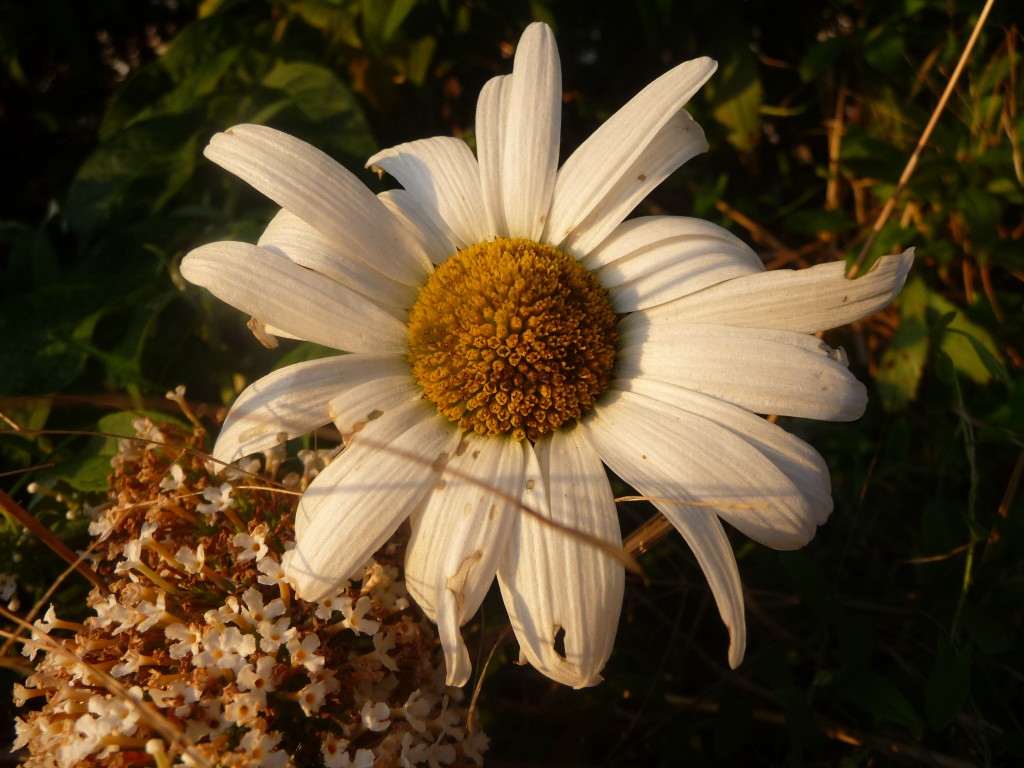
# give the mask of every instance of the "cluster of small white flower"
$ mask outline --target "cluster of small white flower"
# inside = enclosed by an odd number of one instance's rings
[[[95,589],[88,600],[92,613],[81,623],[59,620],[52,606],[36,624],[22,651],[36,667],[14,694],[19,707],[43,699],[43,706],[18,719],[16,749],[26,749],[28,766],[152,765],[156,766],[233,765],[349,767],[480,764],[488,741],[481,731],[469,729],[459,690],[445,688],[440,652],[431,624],[412,608],[396,564],[401,562],[401,542],[389,543],[353,582],[315,604],[299,600],[284,573],[294,499],[265,476],[223,471],[214,478],[194,448],[196,437],[176,434],[174,425],[138,424],[139,440],[124,441],[114,466],[112,502],[93,523],[92,532],[103,541],[94,565],[110,586],[107,594]],[[287,485],[302,486],[325,462],[323,453],[300,456],[303,469]]]

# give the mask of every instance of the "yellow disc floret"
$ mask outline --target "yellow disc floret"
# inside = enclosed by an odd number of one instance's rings
[[[438,267],[420,293],[409,317],[409,355],[413,376],[422,387],[426,398],[461,428],[485,435],[511,434],[514,438],[533,440],[588,412],[609,381],[615,357],[616,321],[607,293],[592,275],[573,258],[552,247],[523,239],[499,239],[465,248]]]

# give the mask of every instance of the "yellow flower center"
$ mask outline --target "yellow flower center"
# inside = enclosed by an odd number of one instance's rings
[[[516,439],[535,439],[588,412],[609,381],[615,357],[616,319],[606,291],[575,259],[550,246],[528,240],[500,238],[463,249],[437,268],[421,291],[409,315],[409,357],[414,378],[423,387],[425,397],[460,428],[484,435],[510,434]]]

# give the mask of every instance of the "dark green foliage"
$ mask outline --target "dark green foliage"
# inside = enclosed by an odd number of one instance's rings
[[[162,395],[179,383],[211,413],[234,398],[239,386],[279,365],[323,354],[310,344],[260,348],[237,312],[182,282],[176,268],[189,249],[218,239],[256,240],[275,209],[269,201],[201,156],[210,135],[242,121],[270,124],[316,145],[383,190],[362,164],[378,148],[439,133],[471,136],[476,95],[487,77],[511,70],[507,52],[529,20],[544,19],[556,28],[566,91],[562,157],[641,87],[676,63],[705,53],[720,60],[719,73],[690,106],[712,145],[653,193],[643,210],[712,218],[753,243],[773,269],[856,258],[936,105],[977,18],[977,5],[940,0],[768,2],[764,0],[459,2],[455,0],[102,0],[0,0],[0,135],[4,181],[0,211],[0,412],[25,432],[0,434],[0,458],[11,472],[53,462],[47,471],[4,476],[4,487],[73,545],[81,545],[83,522],[63,520],[47,497],[26,493],[29,479],[80,496],[103,489],[112,440],[66,435],[71,429],[129,434],[131,415],[104,416],[114,410],[173,407]],[[671,535],[641,559],[648,582],[630,581],[616,650],[600,687],[576,693],[511,664],[515,648],[503,646],[488,672],[478,706],[497,761],[567,765],[1011,765],[1024,763],[1024,486],[1024,115],[1024,70],[1014,2],[999,2],[909,184],[867,258],[916,245],[916,266],[896,307],[828,338],[845,349],[872,397],[868,413],[856,424],[787,423],[820,450],[831,466],[836,510],[815,541],[798,553],[776,553],[733,537],[748,595],[749,644],[745,663],[734,672],[726,666],[727,639],[703,578],[683,543]],[[0,533],[0,571],[18,572],[25,608],[63,567],[9,522]],[[470,627],[483,664],[506,620],[497,600]],[[623,503],[624,531],[642,523],[652,509]]]

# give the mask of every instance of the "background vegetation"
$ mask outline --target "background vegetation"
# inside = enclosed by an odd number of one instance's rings
[[[176,267],[188,249],[217,239],[255,240],[274,211],[271,203],[200,156],[211,134],[240,122],[267,123],[316,144],[355,171],[377,148],[433,134],[471,136],[476,95],[488,76],[510,71],[512,46],[529,20],[545,19],[557,32],[566,89],[563,136],[565,154],[646,83],[681,60],[707,54],[719,59],[720,71],[690,106],[711,140],[711,152],[690,162],[644,204],[645,210],[701,216],[723,224],[754,244],[772,269],[857,257],[892,192],[978,20],[982,2],[858,0],[524,1],[388,0],[5,0],[0,3],[0,248],[0,409],[3,488],[74,547],[85,541],[82,518],[67,519],[53,492],[95,502],[105,487],[113,441],[68,433],[72,430],[128,431],[126,410],[168,407],[162,394],[180,383],[208,416],[230,401],[244,383],[286,362],[317,353],[304,345],[265,350],[251,337],[240,314],[182,282]],[[649,582],[630,582],[616,649],[600,687],[575,693],[513,664],[515,646],[501,644],[482,686],[479,709],[492,742],[490,765],[1014,765],[1024,761],[1024,668],[1020,662],[1024,608],[1024,511],[1018,486],[1024,465],[1024,179],[1020,8],[998,0],[952,97],[867,258],[916,245],[917,264],[897,306],[835,336],[872,395],[868,412],[857,424],[786,423],[820,449],[832,468],[836,511],[813,543],[798,553],[777,553],[734,537],[748,596],[749,648],[740,670],[727,670],[725,637],[704,580],[682,541],[671,535],[641,559]],[[43,545],[9,520],[0,534],[0,571],[17,575],[21,609],[32,606],[63,566]],[[498,600],[473,625],[472,645],[486,658],[507,621]],[[86,591],[72,578],[57,596],[64,616]],[[621,505],[626,531],[652,514],[640,504]]]

